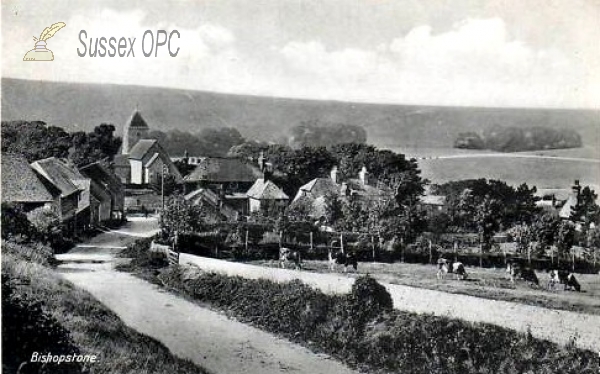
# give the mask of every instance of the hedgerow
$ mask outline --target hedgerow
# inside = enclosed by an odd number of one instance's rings
[[[413,373],[498,373],[505,374],[528,373],[596,373],[599,358],[593,352],[576,348],[574,344],[563,347],[553,343],[533,338],[531,334],[517,332],[490,324],[474,323],[432,315],[408,313],[393,309],[391,297],[384,287],[368,276],[357,279],[350,293],[343,295],[327,295],[298,281],[279,283],[263,279],[255,280],[204,272],[194,268],[173,266],[162,270],[158,276],[162,283],[195,299],[228,311],[239,319],[274,333],[281,334],[295,341],[329,353],[345,362],[368,372]]]

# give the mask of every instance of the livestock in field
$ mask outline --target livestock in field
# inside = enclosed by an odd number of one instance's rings
[[[302,261],[301,254],[299,251],[288,249],[290,248],[281,247],[279,253],[279,259],[281,267],[284,268],[286,263],[290,263],[293,264],[295,269],[302,269]]]
[[[548,290],[554,290],[557,284],[564,284],[564,290],[570,290],[574,289],[579,292],[581,291],[581,287],[579,283],[572,272],[565,270],[558,270],[554,269],[549,271]]]
[[[507,265],[506,272],[509,273],[510,279],[512,283],[515,283],[518,278],[523,280],[539,286],[539,280],[533,269],[517,262],[508,262]]]
[[[329,263],[331,272],[335,270],[336,265],[344,265],[344,272],[347,272],[348,266],[352,266],[356,272],[357,271],[358,259],[356,253],[352,252],[346,253],[340,250],[341,251],[334,252],[330,250],[328,254]]]
[[[443,259],[439,259],[438,262],[438,271],[437,275],[438,279],[443,279],[446,274],[451,273],[456,275],[456,280],[463,280],[467,279],[468,275],[466,271],[463,263],[458,261],[451,261]]]

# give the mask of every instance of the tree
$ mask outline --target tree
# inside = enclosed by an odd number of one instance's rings
[[[28,213],[27,216],[32,225],[40,235],[42,242],[47,243],[51,243],[57,239],[62,239],[62,231],[58,212],[55,206],[49,207],[40,207],[33,210]]]
[[[103,124],[95,127],[93,131],[89,133],[79,132],[73,133],[71,137],[71,142],[72,146],[69,150],[69,158],[78,166],[86,165],[103,159],[112,160],[117,153],[121,144],[121,138],[114,136],[115,127],[111,124]]]
[[[575,240],[575,224],[568,220],[562,220],[558,225],[558,229],[556,232],[555,241],[557,246],[559,259],[568,257]]]
[[[586,186],[582,190],[578,197],[578,201],[576,205],[572,210],[570,218],[573,222],[582,222],[586,228],[592,223],[598,224],[600,220],[600,208],[596,202],[598,196],[595,191]]]
[[[30,162],[50,157],[54,157],[63,158],[67,157],[71,143],[71,135],[59,127],[51,126],[47,126],[45,122],[39,121],[3,121],[1,125],[2,152],[20,153]]]
[[[487,197],[477,206],[474,218],[474,222],[476,223],[480,237],[481,247],[481,252],[489,252],[491,248],[492,239],[494,235],[500,228],[500,218],[498,213],[500,206],[499,202],[491,198]]]
[[[170,240],[174,239],[176,233],[188,233],[202,230],[207,222],[208,218],[206,214],[207,209],[203,209],[202,203],[195,205],[186,200],[182,195],[177,193],[168,197],[165,203],[165,209],[161,212],[160,223],[164,238]]]
[[[557,232],[560,221],[556,215],[550,213],[546,213],[537,217],[534,221],[532,228],[532,232],[533,236],[537,242],[538,256],[544,256],[546,247],[553,245],[555,241],[555,233]]]
[[[20,236],[26,239],[31,239],[37,236],[37,231],[28,219],[21,205],[15,205],[6,203],[2,203],[1,208],[1,233],[3,238]]]

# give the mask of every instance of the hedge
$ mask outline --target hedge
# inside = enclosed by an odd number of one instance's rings
[[[524,373],[596,373],[598,365],[597,353],[576,348],[574,342],[565,347],[546,341],[533,338],[530,334],[517,332],[490,324],[474,323],[442,317],[409,313],[392,309],[391,297],[384,287],[368,276],[357,279],[350,293],[345,295],[327,295],[300,282],[278,283],[263,279],[255,280],[203,272],[196,268],[173,266],[162,270],[158,276],[162,283],[197,300],[228,311],[240,320],[251,323],[268,331],[279,334],[337,357],[348,364],[369,372],[404,373],[461,373],[499,373],[503,374]]]

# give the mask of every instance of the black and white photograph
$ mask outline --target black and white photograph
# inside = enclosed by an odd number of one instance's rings
[[[1,372],[8,374],[486,374],[600,374],[600,0],[567,0],[2,0],[0,88],[1,188]]]

